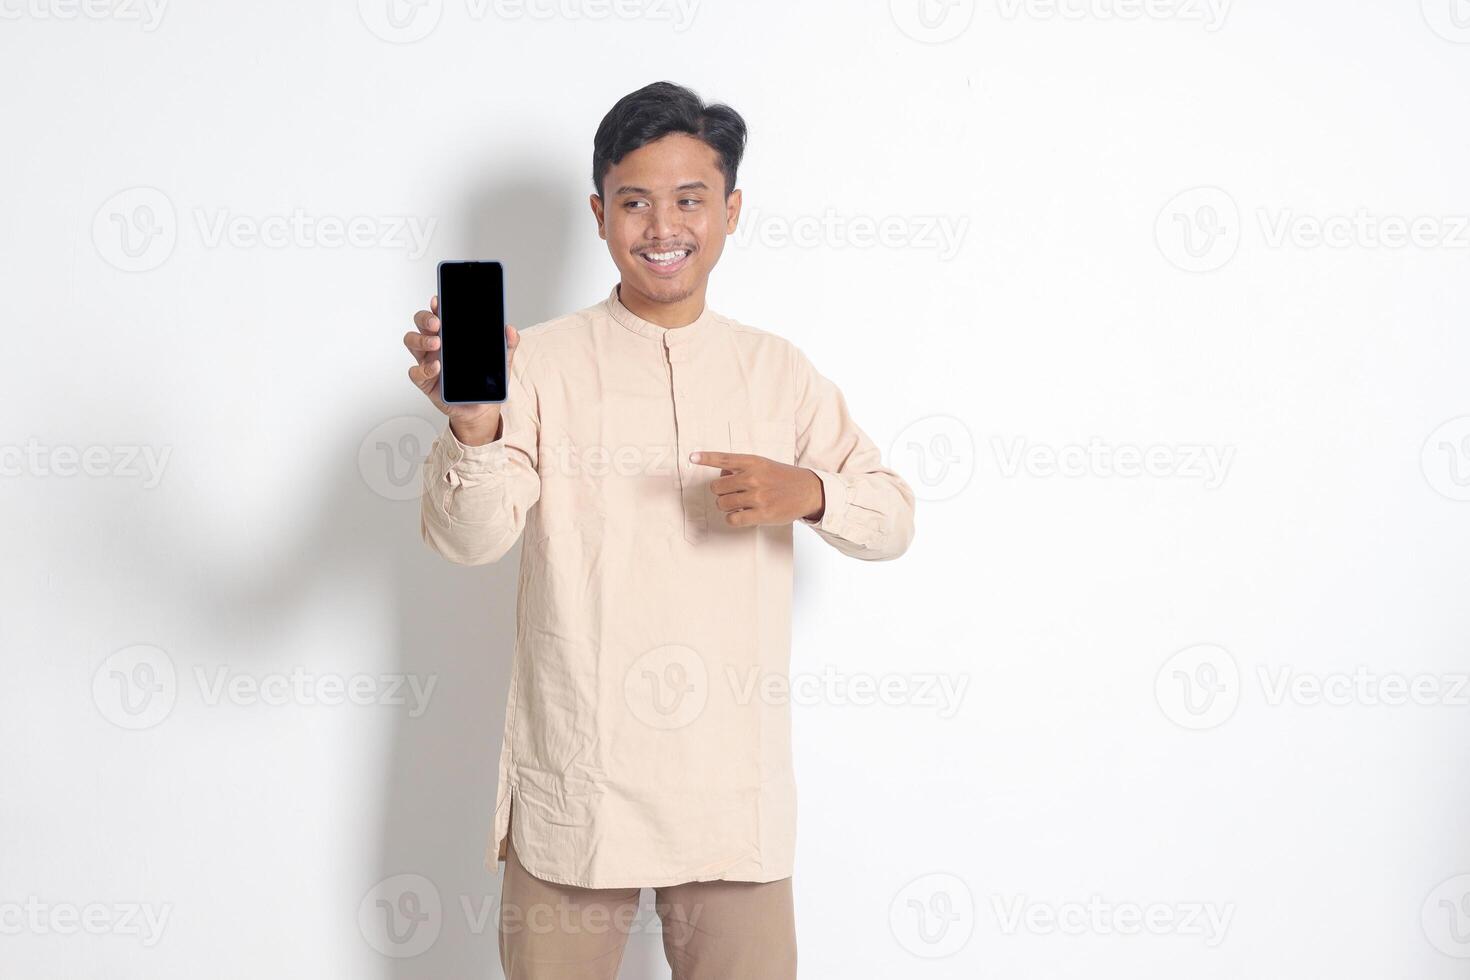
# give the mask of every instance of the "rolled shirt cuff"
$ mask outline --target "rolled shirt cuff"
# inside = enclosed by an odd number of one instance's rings
[[[809,467],[811,471],[817,475],[822,484],[824,497],[824,511],[822,517],[814,521],[802,516],[800,521],[819,530],[841,535],[841,530],[845,523],[850,497],[848,486],[837,473]]]
[[[440,439],[449,468],[464,474],[503,474],[506,464],[506,450],[503,427],[501,437],[483,445],[469,446],[460,442],[455,435],[450,424],[446,421]]]

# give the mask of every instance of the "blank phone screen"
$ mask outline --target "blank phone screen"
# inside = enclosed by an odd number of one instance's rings
[[[507,385],[504,330],[503,270],[500,262],[443,262],[439,268],[439,287],[442,383],[441,396],[446,403],[494,403],[505,401]]]

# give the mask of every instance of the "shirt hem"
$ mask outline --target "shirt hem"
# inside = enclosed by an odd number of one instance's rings
[[[691,878],[683,875],[656,879],[622,879],[602,880],[580,879],[541,872],[528,865],[522,859],[521,864],[531,876],[553,883],[576,887],[599,889],[618,888],[655,888],[709,881],[742,881],[754,883],[767,883],[792,877],[792,871],[768,876],[718,875]]]

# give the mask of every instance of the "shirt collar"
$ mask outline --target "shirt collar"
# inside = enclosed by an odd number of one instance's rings
[[[708,333],[708,327],[715,316],[707,302],[699,317],[688,325],[675,328],[667,328],[642,319],[622,304],[619,298],[619,286],[615,283],[605,304],[611,316],[624,327],[637,334],[664,342],[670,346],[691,343],[698,336]]]

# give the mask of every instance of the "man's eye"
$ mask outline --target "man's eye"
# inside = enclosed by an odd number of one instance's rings
[[[646,206],[646,202],[640,201],[629,201],[625,203],[625,208],[632,209]]]
[[[680,204],[684,206],[696,207],[700,205],[701,201],[699,199],[687,198],[681,201]]]

